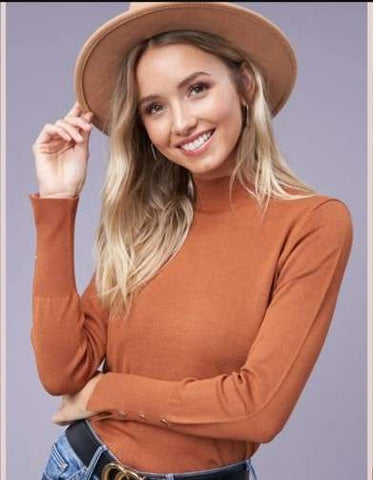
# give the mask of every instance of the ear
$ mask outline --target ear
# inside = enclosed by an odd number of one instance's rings
[[[248,94],[250,101],[250,103],[254,95],[255,89],[255,82],[254,78],[252,74],[246,67],[243,62],[240,67],[240,70],[244,84],[246,90]],[[245,103],[247,102],[246,98],[241,98],[241,100]]]

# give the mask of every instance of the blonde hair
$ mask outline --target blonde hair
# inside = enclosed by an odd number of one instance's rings
[[[235,177],[254,196],[264,214],[271,197],[291,200],[308,197],[318,193],[298,178],[288,167],[275,142],[271,124],[272,116],[268,106],[266,86],[259,68],[246,53],[219,36],[204,32],[179,30],[159,34],[136,45],[123,61],[112,96],[107,126],[109,137],[109,156],[105,181],[102,192],[102,208],[94,246],[96,259],[95,288],[105,307],[128,315],[135,296],[148,281],[154,277],[164,265],[174,257],[184,243],[194,217],[195,197],[195,185],[190,171],[176,164],[157,152],[156,158],[153,157],[149,139],[138,112],[138,92],[135,75],[137,64],[142,54],[148,49],[157,46],[175,44],[190,44],[218,57],[228,68],[238,92],[245,99],[248,106],[248,121],[238,141],[236,164],[230,180],[230,193]],[[244,81],[241,68],[245,68],[251,80],[250,89]],[[287,192],[286,187],[303,192],[298,194]],[[250,190],[250,184],[254,184],[256,189]]]

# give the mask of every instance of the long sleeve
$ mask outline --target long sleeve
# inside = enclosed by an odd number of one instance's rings
[[[334,313],[338,295],[350,253],[353,237],[352,219],[349,210],[343,202],[337,199],[328,198],[307,212],[289,234],[278,259],[271,297],[258,333],[250,348],[245,362],[239,370],[209,378],[184,378],[179,381],[171,381],[132,374],[109,372],[102,376],[88,402],[87,409],[94,412],[113,411],[113,416],[127,414],[124,419],[145,422],[187,434],[214,438],[251,441],[262,443],[269,442],[281,431],[294,408],[321,351]]]
[[[97,296],[95,288],[95,274],[93,274],[89,283],[81,296],[77,294],[74,269],[74,229],[79,197],[62,199],[42,198],[37,193],[28,195],[33,209],[36,232],[36,250],[33,289],[33,322],[31,332],[31,340],[35,355],[39,377],[45,389],[52,395],[61,395],[75,392],[81,389],[96,372],[106,352],[106,338],[108,311],[104,309]]]

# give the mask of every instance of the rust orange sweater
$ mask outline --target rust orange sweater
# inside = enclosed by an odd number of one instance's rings
[[[197,180],[198,201],[192,226],[186,241],[174,259],[161,269],[139,294],[131,314],[125,322],[103,308],[95,294],[94,276],[81,296],[77,294],[74,270],[74,226],[79,199],[46,199],[30,193],[36,229],[36,256],[33,290],[33,324],[31,336],[39,377],[45,389],[54,396],[76,392],[93,376],[105,357],[108,369],[96,386],[87,406],[88,410],[98,413],[89,419],[91,426],[117,457],[128,466],[147,472],[182,472],[214,468],[236,462],[253,455],[261,443],[269,442],[282,430],[297,402],[322,348],[329,328],[352,245],[353,231],[350,211],[341,200],[324,195],[290,201],[273,199],[262,222],[254,198],[236,183],[233,197],[234,209],[230,209],[228,201],[228,177],[215,180]]]

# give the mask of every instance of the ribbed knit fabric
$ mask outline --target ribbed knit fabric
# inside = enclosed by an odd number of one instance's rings
[[[87,405],[88,410],[98,413],[89,420],[97,434],[124,464],[142,471],[158,473],[194,471],[220,467],[252,456],[261,443],[269,442],[282,430],[298,400],[323,346],[331,321],[352,245],[353,233],[352,220],[348,207],[341,200],[320,194],[307,199],[290,200],[272,199],[264,219],[260,217],[255,199],[237,183],[234,188],[232,209],[228,197],[228,177],[215,180],[196,179],[198,198],[194,219],[186,241],[175,257],[159,271],[140,293],[126,322],[104,309],[95,293],[94,276],[81,296],[77,294],[74,272],[74,226],[79,199],[46,199],[30,193],[36,229],[36,255],[33,291],[33,315],[32,340],[39,377],[45,389],[54,396],[79,391],[93,375],[106,356],[107,370],[98,383]]]

